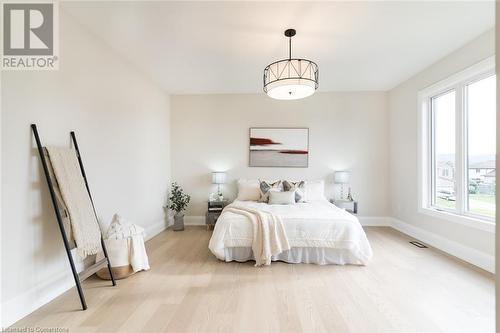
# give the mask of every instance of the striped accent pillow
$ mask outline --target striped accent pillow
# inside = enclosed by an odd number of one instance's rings
[[[305,181],[293,182],[285,180],[283,182],[283,190],[286,191],[295,191],[295,201],[298,202],[305,202]]]

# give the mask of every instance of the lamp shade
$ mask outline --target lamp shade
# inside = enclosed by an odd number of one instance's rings
[[[314,62],[303,59],[286,59],[274,63],[265,68],[264,75],[264,90],[270,98],[284,100],[291,100],[304,98],[313,94],[318,87],[318,66]]]
[[[349,183],[350,179],[350,172],[348,171],[336,171],[334,175],[334,179],[335,183],[340,184],[345,184]]]
[[[224,184],[226,181],[226,173],[222,172],[213,172],[212,175],[212,184]]]

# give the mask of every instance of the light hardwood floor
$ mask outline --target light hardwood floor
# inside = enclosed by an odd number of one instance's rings
[[[492,275],[433,249],[420,249],[408,243],[411,238],[389,228],[379,227],[366,228],[375,255],[368,267],[301,265],[274,263],[269,267],[257,268],[251,263],[223,263],[214,258],[207,248],[211,232],[201,227],[189,227],[183,232],[165,231],[146,243],[152,269],[119,281],[117,287],[110,287],[109,283],[95,278],[88,279],[84,284],[89,310],[80,312],[78,297],[74,288],[15,324],[14,327],[52,327],[69,328],[71,332],[181,332],[186,331],[209,332],[426,332],[494,331],[494,284]]]

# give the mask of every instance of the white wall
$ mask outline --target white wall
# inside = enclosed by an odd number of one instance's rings
[[[117,212],[152,232],[161,230],[164,226],[164,216],[162,206],[165,202],[170,176],[169,147],[169,98],[163,91],[100,41],[98,37],[88,33],[61,9],[60,22],[60,70],[48,72],[2,72],[2,240],[2,311],[4,328],[73,285],[68,263],[29,126],[32,122],[37,124],[44,144],[69,146],[69,131],[75,129],[98,212],[105,224],[109,223],[113,213]]]
[[[417,118],[417,95],[420,90],[468,67],[494,54],[494,30],[490,30],[473,41],[393,89],[389,93],[390,131],[390,165],[392,216],[404,223],[408,224],[423,235],[428,235],[442,244],[447,243],[450,248],[459,247],[464,251],[469,248],[477,259],[493,263],[494,249],[494,234],[418,213],[417,162],[417,137],[418,133]],[[453,254],[461,256],[458,252]]]
[[[179,182],[192,197],[192,202],[187,211],[187,216],[201,216],[205,214],[208,194],[217,190],[211,183],[211,171],[227,171],[228,183],[224,187],[224,194],[233,199],[236,191],[235,180],[239,178],[290,179],[323,179],[332,183],[334,170],[352,170],[352,193],[359,202],[359,214],[365,216],[385,216],[389,213],[388,194],[388,132],[387,95],[383,92],[350,92],[346,93],[318,93],[307,99],[287,102],[270,99],[264,94],[171,96],[172,151],[172,179]],[[309,127],[310,146],[309,168],[252,168],[248,166],[249,127]],[[326,194],[331,197],[333,189],[330,184]]]
[[[500,68],[500,2],[496,0],[496,35],[496,68]],[[498,332],[500,325],[500,274],[495,274],[496,288],[496,327],[496,331]],[[496,223],[496,249],[495,253],[496,263],[496,267],[500,267],[500,224]],[[496,129],[500,128],[500,79],[498,74],[497,76],[497,108]],[[500,156],[500,134],[497,129],[496,144],[496,152],[497,156]],[[496,196],[496,206],[500,208],[500,196]],[[500,170],[500,159],[497,157],[496,164],[496,169]],[[500,183],[496,182],[496,193],[500,193]],[[496,221],[500,220],[500,210],[496,210]]]

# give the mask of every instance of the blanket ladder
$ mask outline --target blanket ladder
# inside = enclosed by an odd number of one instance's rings
[[[37,146],[38,151],[52,202],[63,241],[71,269],[81,303],[82,309],[86,310],[87,306],[84,294],[80,282],[87,278],[106,266],[108,268],[112,283],[113,286],[117,286],[112,272],[111,265],[102,235],[101,236],[101,242],[104,258],[98,261],[89,267],[78,273],[75,266],[71,251],[72,248],[68,239],[64,225],[62,215],[60,211],[54,186],[49,170],[48,162],[45,156],[44,147],[43,147],[35,124],[32,124],[31,127]],[[70,131],[71,140],[76,152],[80,168],[92,206],[96,220],[98,222],[98,217],[91,194],[78,145],[74,131]]]

